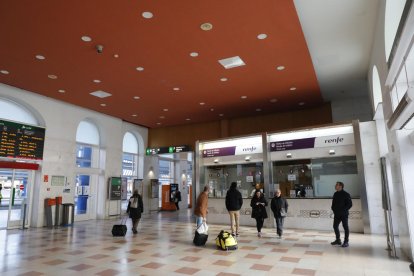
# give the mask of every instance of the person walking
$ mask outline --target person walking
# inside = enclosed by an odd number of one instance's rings
[[[349,229],[348,222],[349,210],[352,206],[352,200],[350,194],[344,190],[344,183],[337,181],[335,187],[336,191],[333,196],[331,208],[334,214],[334,219],[333,226],[336,237],[335,241],[332,242],[331,245],[340,245],[343,247],[349,247]],[[344,241],[342,244],[340,237],[339,225],[341,222],[345,233]]]
[[[178,210],[180,209],[179,207],[179,203],[181,200],[181,193],[178,189],[175,193],[174,201],[176,206],[177,211]]]
[[[283,234],[283,230],[284,220],[287,215],[288,209],[288,204],[287,200],[283,197],[281,195],[281,190],[279,189],[277,190],[276,190],[274,198],[271,201],[271,209],[274,215],[274,216],[276,223],[276,233],[279,239],[281,239]]]
[[[194,214],[196,217],[196,224],[197,228],[204,222],[206,222],[206,218],[208,211],[208,197],[209,187],[205,186],[203,190],[199,195],[196,201],[196,205],[194,210]]]
[[[240,210],[243,204],[243,200],[241,194],[237,189],[237,184],[236,182],[232,182],[230,188],[227,192],[226,195],[225,204],[230,216],[231,227],[232,235],[239,236],[239,228]]]
[[[261,229],[262,229],[264,222],[264,220],[268,217],[266,209],[266,207],[268,204],[267,200],[265,199],[264,195],[260,190],[256,190],[255,194],[251,200],[250,206],[252,207],[252,212],[251,217],[256,219],[256,225],[258,233],[258,237],[262,237]]]
[[[138,190],[134,190],[133,194],[129,200],[128,206],[127,208],[127,212],[132,221],[132,230],[134,234],[138,234],[137,228],[142,214],[144,210],[143,208],[143,204],[142,197],[139,195]]]

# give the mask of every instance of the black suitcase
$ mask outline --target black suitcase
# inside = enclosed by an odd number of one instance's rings
[[[115,237],[124,237],[126,235],[127,229],[126,222],[127,218],[125,218],[125,222],[124,224],[124,219],[121,219],[121,224],[119,224],[113,225],[112,231],[112,235]]]
[[[195,235],[193,241],[194,245],[199,246],[204,246],[206,244],[208,237],[208,235],[206,234],[201,234],[196,231],[195,230]]]

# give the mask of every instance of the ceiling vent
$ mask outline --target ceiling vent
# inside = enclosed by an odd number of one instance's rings
[[[97,90],[99,91],[95,91],[91,93],[90,94],[99,98],[105,98],[113,95],[109,93],[101,90]]]
[[[238,56],[234,56],[236,57],[225,58],[227,59],[222,59],[218,61],[225,69],[228,69],[242,66],[246,65],[242,59]]]
[[[401,100],[387,123],[389,129],[394,130],[398,130],[404,128],[409,121],[414,117],[414,89],[413,87],[409,87],[407,91]]]

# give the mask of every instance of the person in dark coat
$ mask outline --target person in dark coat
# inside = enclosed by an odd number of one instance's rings
[[[352,206],[352,202],[350,194],[343,190],[345,184],[341,182],[337,182],[335,186],[336,191],[333,196],[332,204],[331,208],[334,214],[334,218],[333,227],[335,232],[336,238],[331,244],[334,245],[340,245],[343,247],[349,247],[349,229],[348,222],[349,210]],[[341,222],[344,229],[345,235],[344,242],[342,245],[340,237],[339,225]]]
[[[258,237],[262,237],[261,229],[262,229],[264,223],[264,219],[268,217],[266,209],[266,207],[268,204],[267,200],[265,199],[264,195],[260,190],[256,190],[255,194],[251,200],[250,206],[252,207],[252,212],[251,217],[256,219],[256,225],[258,233]]]
[[[144,210],[143,208],[143,204],[142,197],[139,195],[138,190],[135,190],[129,201],[127,209],[127,212],[132,220],[132,230],[134,234],[138,234],[137,228],[142,214]]]
[[[229,213],[230,217],[232,234],[238,236],[239,236],[239,226],[240,210],[242,206],[243,202],[242,196],[241,194],[237,189],[237,184],[236,182],[232,182],[230,188],[227,192],[225,201],[226,207]]]
[[[176,207],[177,210],[181,209],[179,207],[179,203],[182,199],[181,198],[181,193],[178,189],[175,193],[175,197],[174,200]]]
[[[271,209],[274,215],[274,216],[276,223],[276,232],[278,236],[278,238],[282,238],[284,220],[287,215],[288,209],[288,203],[286,199],[281,196],[281,191],[282,190],[278,189],[275,194],[275,197],[272,199],[271,204]]]

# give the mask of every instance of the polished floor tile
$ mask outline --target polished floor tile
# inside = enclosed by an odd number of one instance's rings
[[[273,229],[263,229],[263,237],[259,238],[254,227],[242,227],[241,235],[238,240],[239,248],[234,251],[223,251],[216,248],[215,237],[222,230],[229,230],[228,225],[210,225],[207,246],[195,247],[192,243],[195,227],[190,214],[184,210],[180,213],[175,212],[155,213],[141,220],[137,235],[132,234],[130,220],[127,225],[129,230],[125,237],[112,237],[111,229],[116,220],[100,220],[75,223],[74,227],[49,229],[45,228],[34,228],[26,230],[0,230],[0,275],[99,275],[103,276],[124,275],[190,275],[203,276],[292,275],[335,276],[350,275],[355,276],[384,275],[395,276],[410,275],[409,262],[402,256],[396,260],[390,259],[385,249],[386,241],[384,236],[375,235],[351,234],[351,241],[349,249],[329,245],[334,237],[333,232],[313,231],[286,229],[283,239],[277,239]]]

